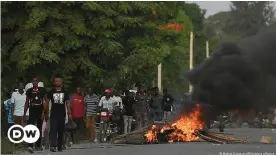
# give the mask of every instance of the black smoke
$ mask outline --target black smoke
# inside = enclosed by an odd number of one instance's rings
[[[252,108],[259,109],[264,109],[268,107],[276,107],[276,29],[272,30],[267,30],[254,36],[238,42],[223,42],[211,55],[211,56],[189,72],[189,79],[193,86],[192,100],[202,103],[210,104],[222,110],[243,109],[248,109]]]

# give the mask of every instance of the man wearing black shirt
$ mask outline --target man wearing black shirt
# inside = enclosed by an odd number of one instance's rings
[[[50,99],[52,104],[51,108],[50,117],[51,118],[50,125],[50,132],[51,146],[50,151],[52,152],[56,152],[56,146],[58,147],[58,151],[62,152],[63,136],[65,125],[65,118],[66,114],[65,105],[65,103],[67,108],[68,114],[68,119],[71,120],[72,118],[71,113],[71,109],[69,99],[69,94],[62,89],[62,84],[63,82],[61,78],[57,76],[54,80],[54,82],[55,88],[54,88],[47,93],[47,97],[46,101],[47,105],[49,105],[49,101]],[[56,144],[56,139],[58,136],[58,144]]]
[[[154,116],[153,120],[156,121],[161,121],[163,117],[163,103],[162,105],[163,98],[159,93],[159,89],[160,88],[156,87],[155,86],[154,91],[155,89],[154,94],[155,92],[154,96],[151,97],[150,102],[150,107],[152,108]]]
[[[172,96],[168,93],[167,89],[164,89],[163,92],[163,100],[162,100],[164,115],[163,114],[164,118],[162,119],[166,120],[168,119],[168,115],[172,114],[171,113],[171,109],[173,105],[174,100],[173,100]]]
[[[45,88],[41,87],[38,87],[39,78],[35,77],[32,80],[33,87],[28,89],[26,92],[26,100],[24,110],[24,117],[25,121],[27,120],[26,113],[29,108],[29,118],[27,122],[27,124],[29,124],[36,125],[40,132],[41,133],[42,129],[42,125],[44,117],[44,110],[46,109],[46,105],[44,101],[44,98],[46,94],[46,92]],[[36,147],[36,149],[40,149],[41,140],[39,137],[39,140],[35,143]],[[29,144],[28,145],[28,149],[30,153],[33,153],[33,144],[31,143]]]
[[[131,132],[132,120],[133,120],[134,108],[134,102],[135,102],[134,98],[130,92],[128,91],[125,92],[126,96],[127,97],[123,98],[124,112],[123,118],[124,122],[124,133],[128,133]]]

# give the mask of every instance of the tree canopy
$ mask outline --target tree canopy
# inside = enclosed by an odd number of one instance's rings
[[[52,77],[58,74],[62,75],[65,82],[64,86],[69,89],[73,89],[78,85],[84,86],[91,85],[98,88],[111,87],[122,87],[126,88],[135,83],[140,82],[146,83],[147,86],[152,85],[152,79],[156,77],[156,70],[158,63],[163,63],[164,72],[163,77],[165,87],[173,85],[177,86],[182,83],[178,77],[183,67],[188,66],[188,62],[183,61],[188,54],[189,40],[189,32],[193,30],[193,21],[183,7],[178,5],[180,2],[39,2],[2,2],[1,10],[2,16],[1,20],[2,24],[2,38],[1,42],[2,52],[2,91],[7,92],[14,83],[16,78],[21,76],[29,82],[33,74],[38,74],[46,86],[50,86]],[[168,29],[162,29],[161,27],[171,23],[176,23],[184,28],[180,30]]]
[[[216,47],[220,40],[238,40],[242,38],[254,35],[260,31],[269,27],[273,27],[274,21],[274,10],[272,2],[264,1],[248,2],[242,1],[232,1],[230,5],[231,10],[217,13],[209,17],[205,20],[205,24],[204,31],[208,37],[210,41],[211,51]]]

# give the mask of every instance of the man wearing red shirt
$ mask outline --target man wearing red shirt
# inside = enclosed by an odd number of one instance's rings
[[[72,110],[72,118],[75,123],[76,123],[77,127],[77,131],[79,132],[81,127],[84,127],[84,122],[83,118],[84,120],[85,108],[84,97],[82,96],[81,89],[82,88],[78,87],[76,93],[75,92],[72,96],[72,101],[71,101],[72,103],[71,108],[72,106],[71,112]]]

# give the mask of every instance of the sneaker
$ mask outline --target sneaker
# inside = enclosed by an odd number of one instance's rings
[[[90,143],[94,143],[94,139],[90,139],[88,140]]]
[[[34,149],[36,150],[34,151],[43,151],[43,147],[38,147]]]
[[[71,144],[69,143],[68,142],[67,147],[71,147]]]
[[[56,148],[55,147],[51,147],[50,150],[52,152],[56,152]]]
[[[58,152],[62,152],[62,148],[58,148]]]
[[[94,143],[98,143],[98,140],[96,139],[95,138]]]
[[[34,153],[34,151],[32,147],[28,147],[29,154],[30,153]]]

